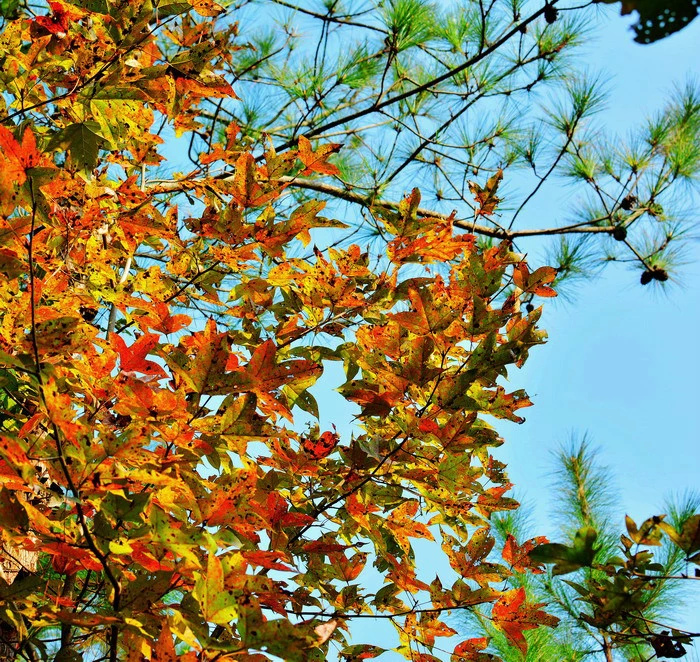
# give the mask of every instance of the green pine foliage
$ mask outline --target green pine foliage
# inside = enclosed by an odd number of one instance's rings
[[[611,262],[627,265],[644,285],[666,286],[682,276],[685,247],[695,230],[696,218],[688,213],[696,203],[700,156],[700,90],[696,81],[683,82],[645,126],[631,127],[626,137],[610,134],[605,125],[606,87],[581,55],[581,46],[595,39],[600,20],[611,20],[615,11],[558,0],[544,5],[513,0],[432,3],[425,0],[322,1],[318,0],[241,0],[231,12],[248,44],[230,63],[230,75],[243,102],[213,101],[209,121],[189,149],[193,165],[200,168],[200,157],[210,148],[212,135],[220,136],[233,120],[257,151],[293,145],[302,135],[318,143],[334,142],[343,145],[334,161],[340,171],[333,183],[326,178],[320,188],[317,175],[289,178],[288,187],[296,199],[324,196],[351,223],[376,227],[376,205],[394,204],[416,185],[422,189],[424,211],[449,214],[454,210],[457,226],[486,238],[510,238],[522,253],[530,250],[525,237],[539,237],[540,257],[559,269],[557,285],[566,296],[580,279],[590,278]],[[473,193],[473,184],[481,186],[501,168],[504,172],[497,212],[482,209]],[[537,214],[541,201],[566,187],[567,199],[555,213]]]
[[[551,568],[543,574],[518,572],[509,581],[513,587],[525,589],[530,601],[546,603],[548,611],[561,619],[556,628],[541,628],[527,634],[528,649],[525,655],[493,626],[485,612],[477,610],[463,614],[461,630],[475,637],[489,637],[489,650],[507,662],[620,660],[640,662],[657,658],[651,642],[651,624],[656,633],[662,625],[670,633],[684,601],[689,597],[687,582],[682,581],[689,571],[683,551],[666,537],[655,549],[654,560],[658,565],[651,574],[659,578],[647,582],[646,587],[637,591],[642,608],[629,614],[630,627],[596,625],[585,593],[580,589],[597,581],[610,579],[605,567],[621,555],[620,536],[624,531],[624,514],[617,509],[617,496],[612,472],[600,462],[599,453],[584,435],[561,447],[554,457],[554,479],[551,485],[553,519],[559,526],[554,538],[571,546],[578,532],[589,526],[596,532],[593,565],[565,574],[554,574]],[[494,525],[497,552],[502,550],[510,534],[521,543],[529,537],[533,528],[527,510],[522,508],[515,512],[497,515]],[[689,493],[665,502],[666,522],[679,531],[700,508],[700,494]],[[686,652],[694,654],[693,648],[688,648]]]

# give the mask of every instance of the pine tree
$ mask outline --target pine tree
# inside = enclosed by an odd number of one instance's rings
[[[607,607],[620,612],[615,618],[596,619],[596,609],[601,605],[587,589],[599,582],[609,582],[611,577],[609,564],[622,555],[624,540],[630,532],[624,528],[624,514],[619,512],[613,472],[600,463],[600,454],[585,436],[562,446],[554,458],[554,479],[551,485],[551,519],[560,525],[555,537],[559,544],[575,547],[583,532],[588,534],[593,555],[588,566],[564,565],[559,557],[560,572],[550,567],[543,575],[520,571],[510,580],[513,586],[524,587],[530,601],[547,603],[551,612],[561,619],[556,629],[541,628],[527,634],[528,648],[525,654],[494,628],[487,615],[478,609],[464,616],[465,630],[475,637],[489,637],[491,649],[505,662],[552,660],[568,662],[625,660],[639,662],[670,657],[683,657],[696,651],[690,647],[697,634],[685,632],[677,626],[680,606],[695,602],[694,586],[687,586],[688,565],[682,550],[669,539],[660,537],[634,549],[636,554],[653,556],[654,566],[646,571],[648,578],[643,584],[634,584],[634,574],[628,575],[617,565],[619,597],[626,596],[619,605]],[[509,541],[528,539],[532,529],[526,509],[496,516],[497,550],[502,553]],[[700,494],[688,494],[665,504],[666,522],[676,531],[693,524],[693,517],[700,506]],[[637,609],[629,608],[633,600],[641,606]],[[534,559],[542,548],[531,553]],[[675,651],[676,655],[663,655]]]

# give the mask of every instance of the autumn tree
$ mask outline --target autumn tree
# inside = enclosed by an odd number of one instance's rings
[[[5,655],[27,660],[206,660],[325,659],[331,644],[349,661],[381,654],[374,642],[357,642],[353,622],[380,617],[396,625],[406,659],[482,660],[483,642],[465,640],[445,623],[446,613],[488,604],[492,623],[523,651],[524,631],[557,623],[538,602],[504,583],[514,571],[487,558],[492,547],[491,513],[516,508],[505,468],[490,452],[503,442],[483,416],[520,421],[518,410],[531,404],[524,392],[507,390],[502,380],[543,338],[533,297],[551,297],[553,281],[581,267],[559,259],[556,268],[528,266],[513,240],[531,234],[604,236],[633,254],[650,279],[664,281],[669,253],[683,229],[667,218],[669,191],[696,172],[697,156],[687,147],[698,131],[698,104],[690,88],[656,121],[633,163],[622,151],[612,160],[582,152],[578,137],[598,100],[591,86],[577,82],[553,124],[564,138],[535,155],[536,131],[506,121],[507,100],[564,75],[558,59],[578,39],[576,21],[556,14],[553,2],[526,15],[514,4],[471,7],[437,21],[432,7],[414,1],[372,5],[361,15],[301,11],[319,30],[317,57],[303,69],[309,47],[288,22],[265,37],[250,20],[262,22],[259,4],[244,3],[229,11],[211,0],[156,4],[140,0],[56,0],[47,6],[2,2],[0,149],[0,311],[0,482],[2,640]],[[562,227],[519,231],[499,213],[503,172],[516,163],[528,163],[538,178],[534,194],[560,165],[578,173],[600,200],[600,215]],[[334,361],[344,367],[339,392],[356,407],[357,429],[349,436],[322,425],[313,386]],[[434,540],[451,572],[437,576],[417,567],[411,538]],[[459,157],[451,146],[460,116],[489,107],[494,123],[465,138]],[[170,137],[188,146],[189,172],[179,172],[167,159]],[[455,213],[428,210],[407,177],[420,179],[429,200],[461,208]],[[353,239],[360,216],[382,242]],[[643,249],[634,243],[644,226],[659,241]],[[349,202],[360,214],[333,206],[322,216],[326,200]],[[340,27],[349,36],[343,51],[331,43]],[[565,243],[562,250],[575,257],[584,249]],[[366,579],[380,572],[381,588]],[[410,169],[424,161],[419,178]]]

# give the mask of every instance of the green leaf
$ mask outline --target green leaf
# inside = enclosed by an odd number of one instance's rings
[[[0,15],[4,18],[9,20],[13,20],[19,17],[19,8],[20,4],[19,0],[0,0]]]
[[[42,584],[45,584],[45,580],[39,575],[35,574],[15,581],[11,584],[7,584],[4,580],[0,578],[0,600],[8,602],[16,601],[36,592]]]
[[[674,543],[684,551],[688,557],[700,551],[700,514],[695,514],[686,520],[682,527],[681,531],[677,532],[667,525],[664,529]]]
[[[231,590],[227,591],[224,587],[224,573],[221,561],[215,554],[209,554],[206,573],[197,577],[194,593],[202,608],[203,615],[206,620],[222,626],[237,618],[238,612],[238,606],[235,592]]]
[[[353,662],[357,660],[362,660],[377,657],[386,652],[386,650],[377,646],[365,644],[357,644],[345,647],[340,653],[346,662]]]
[[[137,100],[127,99],[124,95],[120,98],[103,98],[91,100],[90,106],[97,128],[93,128],[94,132],[108,143],[105,147],[109,149],[117,150],[122,147],[132,131],[133,121],[127,121],[142,112],[143,101],[144,95]]]
[[[539,563],[549,563],[554,564],[553,575],[565,574],[576,571],[582,567],[591,567],[597,551],[595,544],[597,533],[592,527],[584,527],[576,532],[572,547],[557,543],[549,543],[541,545],[532,550],[529,555],[532,560]]]
[[[167,0],[157,5],[157,14],[160,19],[185,13],[192,9],[192,5],[187,2],[170,2]]]
[[[99,147],[104,139],[99,135],[100,125],[93,120],[81,123],[75,123],[66,127],[53,137],[48,146],[48,151],[62,146],[69,152],[72,162],[78,169],[91,171],[97,165]]]
[[[305,388],[300,388],[294,383],[285,385],[282,389],[289,401],[289,407],[292,408],[295,406],[319,419],[319,411],[318,404],[314,396]]]

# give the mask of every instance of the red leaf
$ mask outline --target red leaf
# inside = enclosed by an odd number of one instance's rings
[[[278,559],[287,557],[283,552],[275,551],[270,552],[266,551],[242,551],[241,554],[249,563],[273,570],[292,571],[293,568],[280,562]]]
[[[302,445],[304,452],[316,459],[321,459],[328,456],[339,442],[339,436],[336,432],[325,431],[316,440],[309,438],[304,438]]]
[[[133,372],[138,372],[160,378],[167,377],[166,373],[160,365],[145,358],[158,343],[159,336],[155,334],[145,334],[138,339],[135,343],[128,347],[123,339],[117,334],[112,334],[112,342],[120,356],[121,370],[126,373]]]
[[[281,495],[276,492],[272,492],[267,495],[266,503],[269,520],[274,525],[280,522],[283,516],[287,513],[288,507],[286,500]]]
[[[290,512],[285,514],[281,517],[280,522],[283,527],[292,527],[305,526],[315,521],[315,518],[306,514],[297,512]]]
[[[461,643],[456,646],[450,659],[453,662],[488,662],[494,659],[492,655],[480,652],[488,646],[489,639],[485,637],[479,638],[471,638]]]
[[[89,550],[79,548],[69,544],[61,542],[48,542],[41,547],[41,551],[60,558],[58,565],[62,567],[66,566],[66,571],[71,570],[68,574],[72,574],[79,570],[86,569],[100,572],[104,569],[102,565]],[[70,564],[71,560],[74,564]]]
[[[420,431],[430,433],[435,435],[439,435],[440,428],[438,424],[434,421],[429,419],[421,419],[418,426]]]
[[[559,619],[539,609],[545,603],[533,604],[525,603],[526,595],[523,587],[505,592],[494,605],[492,611],[491,616],[495,626],[499,628],[514,645],[524,654],[527,650],[527,643],[523,634],[525,630],[535,629],[541,625],[555,626]]]
[[[316,553],[325,554],[343,551],[351,546],[347,545],[344,545],[336,543],[329,543],[321,540],[319,541],[313,541],[304,545],[302,549],[308,553]]]
[[[49,16],[38,16],[35,20],[37,24],[42,26],[49,32],[56,35],[60,38],[64,37],[68,30],[70,16],[60,3],[53,2],[49,2],[49,6],[53,13]]]

